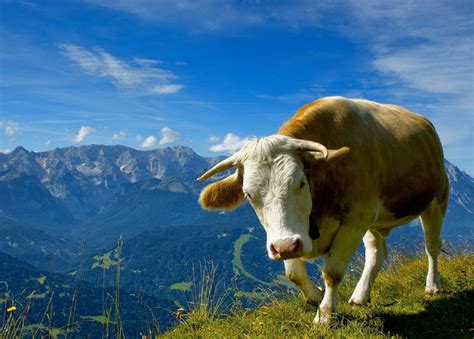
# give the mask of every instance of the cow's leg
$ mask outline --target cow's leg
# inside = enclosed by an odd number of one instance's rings
[[[315,323],[329,323],[332,319],[332,315],[335,311],[337,291],[340,283],[342,279],[352,256],[362,239],[366,229],[360,229],[354,228],[348,225],[342,225],[338,231],[328,253],[325,258],[323,269],[323,280],[324,278],[326,288],[323,299],[319,307],[318,312],[314,320]]]
[[[371,289],[375,279],[381,268],[387,256],[387,251],[385,237],[377,231],[369,230],[364,236],[363,240],[365,248],[365,263],[363,273],[349,301],[350,305],[365,305],[369,301]]]
[[[290,259],[284,261],[285,269],[286,276],[294,283],[300,288],[308,303],[316,305],[321,301],[322,297],[322,292],[311,280],[308,275],[306,270],[304,261],[300,259]]]
[[[423,227],[425,238],[425,248],[428,258],[428,271],[426,279],[426,283],[425,292],[432,294],[438,293],[442,291],[442,287],[440,277],[438,271],[437,259],[441,249],[442,241],[440,235],[442,224],[443,224],[444,214],[441,208],[435,199],[431,204],[428,209],[421,214],[421,222]]]

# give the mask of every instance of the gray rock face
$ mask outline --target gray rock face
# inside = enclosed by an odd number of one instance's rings
[[[445,160],[445,166],[449,180],[450,184],[450,199],[451,203],[456,203],[467,212],[474,214],[474,179],[464,172],[452,164]]]
[[[185,181],[192,181],[204,170],[221,158],[207,158],[197,155],[192,149],[182,146],[170,147],[148,151],[141,151],[122,146],[89,145],[89,146],[63,148],[45,152],[31,152],[19,147],[9,154],[0,157],[0,166],[1,172],[18,172],[37,177],[51,195],[62,201],[74,215],[76,219],[82,220],[96,214],[102,205],[116,193],[124,184],[137,182],[153,178],[159,179],[173,177],[178,177]]]

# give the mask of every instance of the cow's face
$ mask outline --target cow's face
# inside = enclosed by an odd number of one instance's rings
[[[244,195],[255,211],[267,234],[267,251],[270,258],[280,260],[304,256],[312,252],[312,242],[309,236],[309,217],[311,213],[312,203],[309,187],[304,171],[303,163],[295,151],[294,154],[279,154],[270,162],[257,162],[250,159],[242,163],[243,183],[242,187]]]
[[[276,260],[282,260],[300,257],[310,257],[313,245],[309,230],[312,205],[310,186],[305,175],[304,162],[309,158],[317,162],[325,162],[328,157],[328,150],[323,146],[315,142],[295,139],[278,135],[251,140],[237,153],[215,166],[197,180],[203,180],[218,172],[237,166],[237,171],[232,175],[218,182],[209,185],[201,192],[200,203],[205,209],[233,209],[245,200],[249,201],[256,213],[267,234],[267,251],[270,258]],[[342,154],[348,152],[344,150],[334,151]]]

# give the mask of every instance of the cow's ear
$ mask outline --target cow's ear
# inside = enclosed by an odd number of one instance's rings
[[[245,199],[242,188],[243,180],[241,175],[239,175],[239,169],[235,173],[220,181],[211,184],[205,187],[202,191],[199,198],[199,203],[204,209],[211,210],[232,210],[238,207]]]
[[[313,164],[331,163],[336,160],[340,159],[350,152],[350,148],[345,146],[335,150],[330,149],[329,148],[327,157],[325,158],[321,152],[303,152],[303,158]]]

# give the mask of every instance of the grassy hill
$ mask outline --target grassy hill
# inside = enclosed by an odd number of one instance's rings
[[[347,302],[360,274],[356,272],[347,275],[339,292],[338,305],[338,316],[331,328],[312,324],[316,312],[316,308],[305,303],[300,296],[289,293],[285,299],[275,299],[268,291],[260,307],[250,310],[234,305],[220,314],[207,304],[181,315],[181,324],[163,335],[168,338],[183,337],[219,338],[224,337],[297,337],[308,338],[328,336],[345,337],[391,337],[462,337],[471,338],[474,333],[474,255],[471,251],[440,259],[440,270],[445,289],[443,294],[432,296],[424,295],[424,283],[427,266],[425,257],[411,258],[399,254],[392,256],[390,263],[377,279],[372,295],[372,300],[368,307],[351,307]]]

